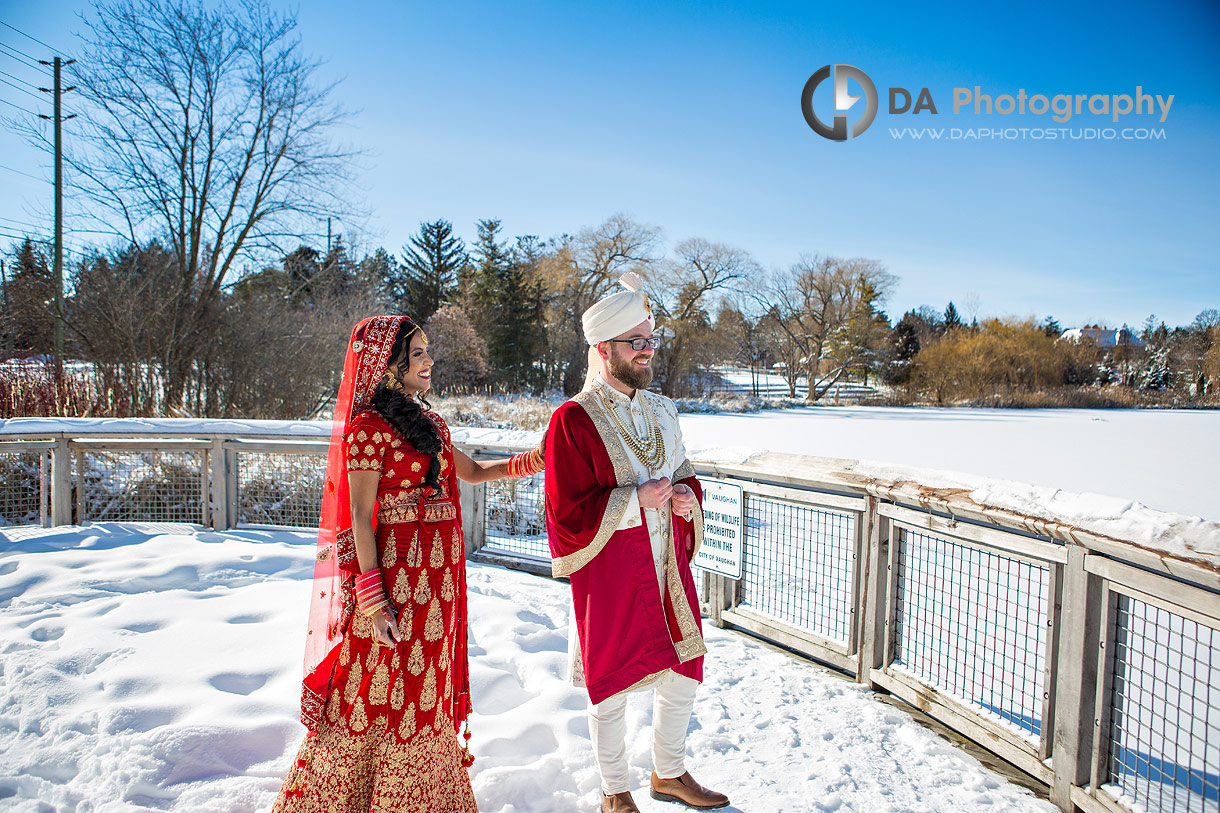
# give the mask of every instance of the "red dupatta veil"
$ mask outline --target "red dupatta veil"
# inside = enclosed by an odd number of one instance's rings
[[[305,652],[305,673],[301,704],[301,720],[311,732],[316,731],[320,721],[334,664],[342,642],[344,622],[354,610],[354,606],[345,606],[343,581],[358,575],[359,570],[353,538],[344,439],[353,416],[368,408],[375,388],[388,367],[390,349],[405,316],[378,316],[363,320],[354,327],[347,350],[333,417],[321,508],[314,575]]]

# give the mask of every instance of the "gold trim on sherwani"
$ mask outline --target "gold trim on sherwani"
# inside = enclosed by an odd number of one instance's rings
[[[596,534],[589,544],[575,553],[551,560],[553,577],[569,576],[589,563],[603,549],[619,526],[628,507],[636,487],[634,472],[621,441],[602,409],[595,395],[590,391],[584,391],[571,399],[581,406],[590,417],[605,447],[614,469],[617,487],[612,490]]]

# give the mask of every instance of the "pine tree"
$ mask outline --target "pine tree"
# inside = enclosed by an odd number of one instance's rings
[[[501,222],[495,218],[478,221],[478,235],[474,248],[474,259],[469,287],[472,319],[481,336],[487,341],[493,379],[504,388],[537,387],[536,363],[542,351],[542,289],[529,272],[541,257],[542,247],[535,237],[518,238],[516,247],[510,249],[507,243],[499,240]]]
[[[4,327],[6,350],[18,356],[48,355],[53,352],[54,283],[46,256],[35,248],[34,243],[28,238],[23,241],[14,258],[16,262],[10,267],[11,273],[5,286],[5,323]]]
[[[1060,323],[1053,316],[1047,316],[1042,324],[1042,329],[1047,336],[1053,338],[1057,338],[1063,333]]]
[[[952,301],[950,301],[945,311],[944,318],[944,327],[946,332],[963,327],[963,322],[957,309]]]
[[[452,234],[452,224],[443,218],[432,222],[421,223],[419,234],[412,237],[409,244],[403,247],[402,277],[397,288],[390,291],[391,297],[398,300],[400,306],[409,308],[409,312],[418,323],[423,324],[443,305],[451,304],[456,293],[460,274],[469,261],[463,241]]]

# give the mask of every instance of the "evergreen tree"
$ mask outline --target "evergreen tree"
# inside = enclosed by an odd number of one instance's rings
[[[473,321],[480,334],[487,341],[492,378],[501,386],[511,389],[537,386],[536,363],[542,350],[542,289],[530,272],[541,257],[542,247],[535,237],[521,237],[513,249],[499,239],[501,221],[494,219],[479,220],[469,292]]]
[[[1042,324],[1042,329],[1047,336],[1053,338],[1058,338],[1063,332],[1060,324],[1053,316],[1047,316]]]
[[[15,255],[15,263],[10,267],[11,273],[5,284],[5,322],[3,326],[5,350],[17,356],[50,355],[53,351],[54,283],[46,256],[35,248],[35,244],[26,237]]]
[[[412,237],[409,244],[403,247],[403,265],[401,278],[389,292],[400,308],[405,308],[418,323],[423,324],[443,305],[451,304],[455,296],[460,274],[468,262],[466,250],[462,240],[452,234],[452,223],[443,219],[421,223],[419,234]]]
[[[957,309],[952,301],[950,301],[945,311],[944,318],[944,328],[947,332],[963,327],[963,322]]]

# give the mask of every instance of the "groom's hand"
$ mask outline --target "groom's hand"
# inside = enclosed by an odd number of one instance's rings
[[[669,501],[673,493],[673,488],[668,477],[663,477],[659,479],[650,480],[637,486],[637,494],[641,507],[659,509]]]
[[[690,519],[694,508],[696,504],[696,497],[693,491],[689,486],[679,483],[673,487],[672,500],[672,509],[674,514],[685,519]]]

